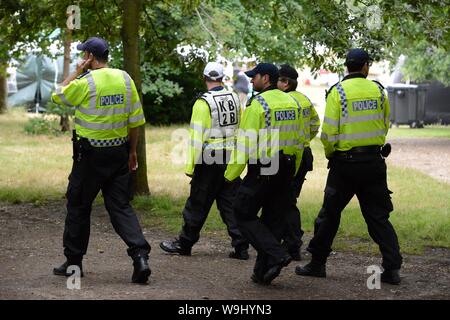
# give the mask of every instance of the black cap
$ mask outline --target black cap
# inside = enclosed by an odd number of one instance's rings
[[[96,37],[91,37],[83,43],[77,45],[77,49],[81,51],[86,51],[91,53],[96,57],[103,57],[109,53],[109,49],[108,44],[104,39]]]
[[[297,80],[298,76],[296,69],[287,64],[284,64],[280,66],[279,72],[279,76],[282,77],[289,78],[295,80]]]
[[[253,78],[256,74],[265,75],[269,75],[270,79],[273,80],[273,79],[277,80],[279,76],[279,72],[277,67],[273,64],[269,63],[260,63],[253,69],[245,72],[245,73],[248,77]]]
[[[373,60],[365,50],[360,48],[354,48],[356,49],[351,49],[347,54],[346,58],[345,65],[354,64],[359,64],[361,65],[365,63]]]

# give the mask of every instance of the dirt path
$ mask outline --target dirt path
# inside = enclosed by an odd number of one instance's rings
[[[392,152],[388,159],[388,163],[397,166],[402,166],[416,169],[434,178],[447,183],[450,183],[450,139],[442,138],[406,138],[404,139],[389,139],[389,141],[393,146]]]
[[[146,236],[153,248],[150,264],[153,272],[148,286],[130,284],[132,265],[126,254],[125,246],[113,231],[103,208],[99,207],[93,208],[92,231],[89,250],[84,262],[85,276],[82,280],[81,290],[67,290],[65,278],[52,276],[51,269],[63,261],[61,244],[65,210],[63,203],[54,203],[44,207],[34,207],[30,205],[14,205],[0,204],[0,299],[262,299],[450,299],[450,250],[432,250],[424,257],[406,256],[403,271],[404,280],[401,286],[382,285],[381,290],[368,290],[366,286],[366,266],[379,263],[379,257],[343,252],[339,252],[331,257],[328,266],[328,279],[302,278],[293,273],[296,262],[288,266],[270,287],[260,287],[249,280],[256,253],[252,251],[250,261],[238,261],[227,258],[229,247],[226,240],[203,238],[194,248],[192,257],[171,256],[163,253],[158,246],[159,241],[169,237],[162,231],[145,229]]]

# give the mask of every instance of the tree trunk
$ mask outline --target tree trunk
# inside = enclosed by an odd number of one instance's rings
[[[139,23],[142,10],[142,0],[123,0],[122,8],[123,10],[123,21],[121,33],[123,46],[124,70],[128,72],[131,77],[134,81],[142,101],[141,85],[140,62],[139,37]],[[145,126],[141,126],[139,129],[139,138],[137,147],[138,165],[137,171],[133,174],[134,188],[134,193],[142,195],[149,195],[150,193],[147,176],[146,152],[145,133]]]
[[[70,63],[71,61],[70,56],[71,50],[72,34],[72,30],[66,28],[66,35],[64,41],[64,52],[63,73],[63,79],[65,79],[69,76],[70,70]],[[69,117],[68,113],[64,113],[64,114],[60,116],[60,122],[61,130],[62,132],[66,132],[70,130]]]
[[[3,64],[0,64],[0,114],[6,113],[7,111],[7,70],[7,66]]]

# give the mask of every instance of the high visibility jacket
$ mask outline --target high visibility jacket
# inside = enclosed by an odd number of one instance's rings
[[[311,101],[303,94],[297,91],[292,91],[288,92],[300,105],[302,109],[303,119],[304,123],[305,139],[305,147],[310,147],[310,142],[317,134],[319,130],[320,124],[320,120],[318,115]]]
[[[227,180],[232,181],[238,178],[248,163],[257,163],[258,160],[266,159],[270,159],[277,155],[279,151],[283,151],[284,155],[296,155],[296,171],[298,170],[302,157],[305,139],[303,120],[301,114],[301,108],[290,95],[277,89],[272,89],[263,92],[253,98],[251,102],[244,111],[241,123],[238,131],[236,148],[232,153],[225,174]]]
[[[189,141],[187,159],[185,171],[187,175],[192,175],[194,171],[195,165],[201,163],[204,150],[230,150],[234,149],[236,141],[236,130],[238,127],[240,119],[240,102],[236,93],[227,90],[222,87],[216,87],[202,95],[194,104],[191,119],[189,133]]]
[[[332,87],[327,96],[326,103],[325,115],[322,128],[321,140],[324,146],[327,158],[331,157],[334,151],[347,151],[354,147],[363,146],[382,146],[385,142],[385,138],[389,128],[389,120],[390,108],[387,94],[381,84],[366,79],[360,74],[348,76],[341,82]]]
[[[52,95],[52,101],[57,104],[62,104],[71,107],[75,107],[75,128],[78,135],[93,141],[100,146],[114,145],[114,141],[118,141],[122,140],[128,136],[128,128],[134,128],[144,124],[145,120],[140,100],[134,82],[126,72],[118,69],[106,68],[101,68],[83,74],[76,79],[72,81],[66,86],[58,88]]]

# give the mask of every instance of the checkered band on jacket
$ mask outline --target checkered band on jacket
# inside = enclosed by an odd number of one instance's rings
[[[88,139],[89,142],[92,146],[97,147],[106,147],[119,146],[124,144],[128,141],[128,137],[121,137],[123,138],[119,138],[108,140],[102,140]]]

